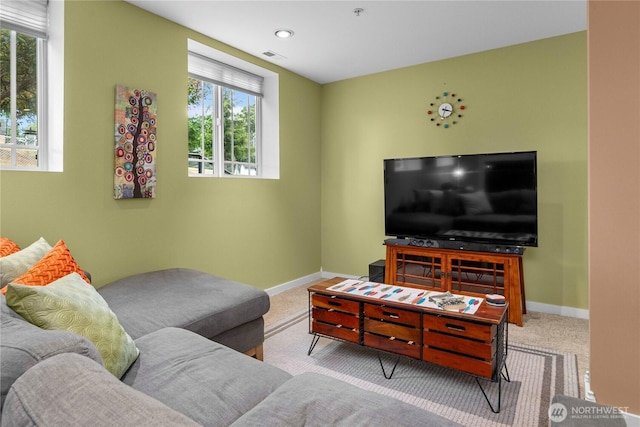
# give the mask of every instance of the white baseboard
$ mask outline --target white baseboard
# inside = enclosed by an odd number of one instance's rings
[[[266,289],[267,294],[271,296],[276,295],[287,290],[310,283],[310,282],[320,280],[324,277],[321,272],[317,272],[279,285]]]
[[[527,301],[526,304],[527,311],[541,312],[541,313],[561,315],[561,316],[578,318],[585,319],[589,320],[589,310],[571,307],[554,305],[542,303],[531,301]]]
[[[592,402],[596,402],[595,397],[595,395],[591,388],[590,383],[590,372],[586,371],[584,379],[585,400]]]
[[[346,274],[334,273],[324,271],[320,271],[315,273],[269,288],[264,291],[269,295],[272,296],[296,287],[305,285],[311,282],[316,281],[323,279],[329,279],[335,277],[342,277],[352,279],[357,279],[364,276],[355,276]]]
[[[366,276],[357,276],[346,274],[338,273],[334,273],[325,271],[321,271],[322,278],[324,279],[328,279],[336,277],[343,277],[349,279],[358,279],[362,277],[364,281],[365,278],[366,280]]]
[[[273,287],[266,290],[269,295],[275,295],[281,292],[300,286],[304,285],[310,282],[322,279],[329,279],[335,277],[342,277],[350,279],[357,279],[361,278],[366,279],[366,276],[357,276],[346,274],[324,271],[320,271]],[[526,302],[527,311],[531,311],[585,319],[589,319],[589,310],[564,306],[559,306],[531,301]]]

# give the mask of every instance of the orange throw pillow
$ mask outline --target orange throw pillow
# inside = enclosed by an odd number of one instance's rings
[[[19,251],[20,251],[20,247],[15,243],[9,239],[8,238],[0,237],[0,257],[3,257]]]
[[[44,286],[74,272],[78,273],[89,285],[90,281],[76,262],[63,240],[60,240],[46,255],[35,264],[25,273],[11,282],[14,283],[32,286]],[[0,292],[6,294],[7,287],[5,286]]]

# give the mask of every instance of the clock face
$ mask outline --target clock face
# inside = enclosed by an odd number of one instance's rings
[[[453,108],[451,104],[444,102],[446,103],[443,103],[439,106],[438,111],[439,115],[443,118],[447,118],[448,117],[452,114],[453,110]]]
[[[435,97],[435,101],[430,103],[430,108],[427,113],[430,117],[430,121],[435,123],[437,127],[448,128],[454,124],[458,124],[458,120],[462,117],[462,112],[466,107],[462,103],[462,99],[458,97],[455,93],[443,92],[442,95]]]

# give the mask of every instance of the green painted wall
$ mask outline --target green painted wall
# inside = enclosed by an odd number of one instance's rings
[[[131,274],[168,267],[189,267],[267,288],[322,270],[346,274],[366,275],[368,263],[384,257],[383,238],[382,159],[392,157],[537,149],[539,162],[540,245],[524,254],[527,300],[587,309],[586,32],[569,35],[333,83],[322,86],[120,1],[66,2],[65,63],[65,169],[63,173],[0,172],[0,233],[25,246],[43,235],[52,244],[63,238],[82,267],[92,272],[97,286]],[[186,38],[193,39],[280,73],[280,148],[281,180],[187,178],[186,170]],[[147,89],[158,94],[158,183],[156,200],[113,200],[112,191],[114,86],[118,84]],[[437,128],[426,118],[427,103],[442,90],[456,90],[469,106],[464,119],[450,129]]]
[[[72,1],[65,4],[65,110],[64,173],[39,173],[4,171],[0,173],[1,206],[0,219],[1,234],[13,239],[24,247],[42,235],[52,244],[63,238],[81,266],[92,273],[97,286],[131,274],[169,267],[190,267],[265,288],[305,276],[320,270],[320,124],[320,85],[200,35],[121,1]],[[186,114],[187,38],[191,38],[280,73],[280,150],[281,180],[188,178],[186,169],[187,135]],[[117,83],[157,93],[158,119],[157,198],[152,200],[113,200],[114,88]]]
[[[588,309],[587,268],[587,64],[586,31],[568,35],[342,81],[325,85],[322,92],[322,267],[326,271],[366,276],[368,263],[385,257],[384,237],[382,162],[384,158],[488,152],[538,150],[539,218],[539,247],[527,249],[524,258],[526,296],[528,301]],[[444,90],[457,92],[468,107],[460,123],[448,129],[438,128],[426,118],[429,101]]]

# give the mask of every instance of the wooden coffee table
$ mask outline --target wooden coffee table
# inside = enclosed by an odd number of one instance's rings
[[[474,314],[446,311],[436,307],[419,306],[414,303],[393,301],[380,298],[381,293],[374,296],[362,295],[327,289],[347,279],[338,277],[308,286],[309,300],[309,332],[313,337],[308,353],[312,352],[320,337],[326,337],[399,355],[389,375],[378,356],[384,376],[391,379],[401,355],[464,372],[474,377],[492,411],[498,413],[500,409],[502,379],[510,381],[506,364],[508,344],[508,304],[503,307],[490,306],[483,300]],[[497,405],[495,409],[479,379],[498,383]],[[379,284],[378,288],[383,287],[401,288],[399,286]],[[405,291],[416,291],[417,289],[404,286]],[[370,287],[372,282],[366,282]]]

